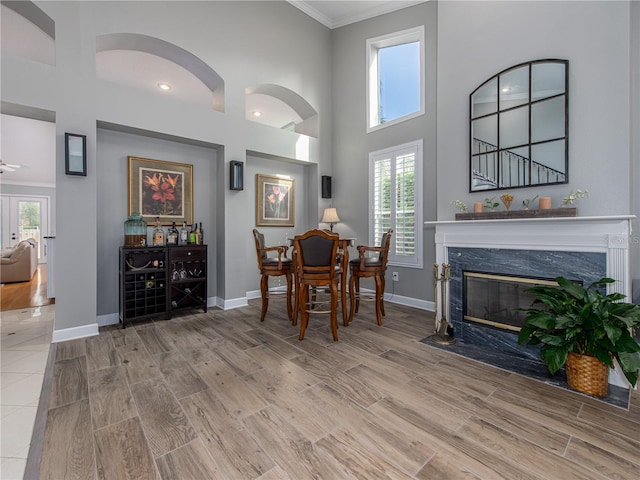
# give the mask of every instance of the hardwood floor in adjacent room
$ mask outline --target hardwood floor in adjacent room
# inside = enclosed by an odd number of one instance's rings
[[[18,310],[33,307],[37,307],[53,304],[56,300],[47,298],[47,265],[43,263],[38,265],[33,277],[29,282],[19,282],[2,284],[0,287],[0,311]]]
[[[264,323],[259,322],[260,303],[252,300],[249,306],[228,311],[193,312],[168,320],[138,324],[123,330],[118,327],[102,328],[99,336],[58,344],[39,478],[146,479],[385,479],[640,479],[640,393],[632,392],[629,412],[588,397],[513,374],[419,342],[431,331],[432,313],[387,303],[382,327],[377,327],[372,304],[364,304],[349,327],[340,326],[338,343],[332,341],[328,318],[312,318],[303,341],[298,341],[298,328],[290,325],[282,302],[272,302]]]

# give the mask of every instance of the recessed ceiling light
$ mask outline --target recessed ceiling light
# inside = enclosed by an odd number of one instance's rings
[[[170,84],[163,82],[157,84],[158,88],[164,91],[168,91],[172,88]]]
[[[504,93],[508,92],[510,91],[510,87],[504,87],[500,90]]]
[[[253,111],[252,114],[254,117],[258,117],[262,116],[262,112],[260,111]]]

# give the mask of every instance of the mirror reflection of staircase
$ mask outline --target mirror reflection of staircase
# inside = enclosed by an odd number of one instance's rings
[[[34,275],[29,282],[24,282],[8,283],[0,285],[0,311],[16,310],[21,309],[49,305],[55,303],[55,299],[47,298],[47,264],[39,264]]]
[[[528,147],[499,150],[496,145],[474,138],[472,150],[472,190],[489,190],[521,186],[564,182],[566,178],[564,173],[541,163],[529,159],[524,154],[528,151]]]

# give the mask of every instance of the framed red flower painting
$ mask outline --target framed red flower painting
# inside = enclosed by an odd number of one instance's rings
[[[129,215],[135,212],[139,213],[147,223],[154,223],[156,216],[160,218],[161,225],[171,225],[175,220],[176,224],[184,223],[193,224],[193,165],[128,156]]]
[[[295,200],[294,183],[294,179],[280,177],[261,174],[256,174],[256,226],[294,226],[294,204]]]

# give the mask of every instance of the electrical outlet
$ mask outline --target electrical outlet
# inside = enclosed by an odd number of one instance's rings
[[[399,273],[397,272],[393,272],[392,275],[392,280],[396,282],[399,281]]]

